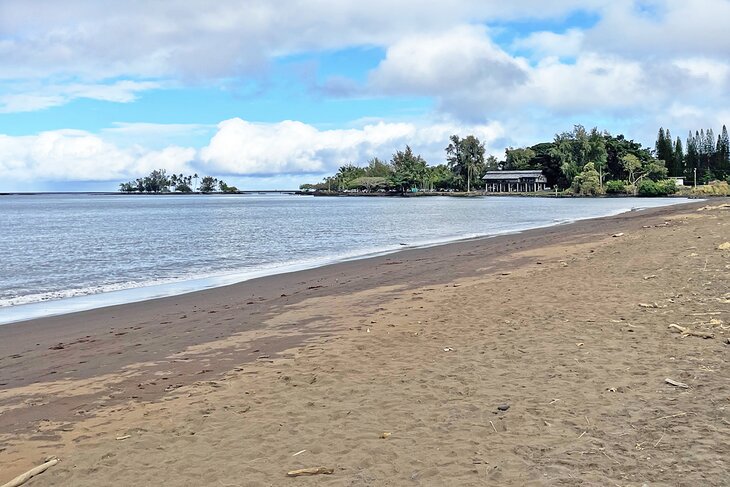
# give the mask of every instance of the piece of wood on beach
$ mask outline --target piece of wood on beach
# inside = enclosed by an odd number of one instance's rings
[[[334,473],[334,469],[325,467],[314,467],[310,468],[306,468],[294,470],[287,472],[287,477],[310,476],[323,474],[326,475],[330,475]]]
[[[694,331],[676,324],[670,324],[669,327],[673,332],[681,333],[683,337],[691,336],[706,339],[710,339],[714,338],[714,334],[707,332],[702,332]]]
[[[666,383],[676,387],[685,388],[689,388],[689,385],[686,384],[678,381],[676,381],[670,378],[665,378]]]
[[[55,465],[59,462],[58,458],[52,458],[44,463],[18,476],[7,483],[1,486],[4,487],[17,487],[22,485],[32,478],[44,472],[51,467]]]

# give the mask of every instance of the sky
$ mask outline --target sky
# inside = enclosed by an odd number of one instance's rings
[[[437,3],[412,0],[266,0],[220,1],[0,0],[0,191],[114,191],[121,183],[147,174],[154,169],[216,176],[241,189],[293,189],[306,182],[317,182],[347,162],[362,165],[375,156],[385,160],[408,144],[431,164],[443,163],[449,135],[475,135],[485,142],[487,153],[503,158],[505,148],[533,145],[580,124],[607,130],[652,146],[660,125],[685,139],[688,131],[712,127],[716,133],[730,118],[730,0],[511,0],[441,0]]]

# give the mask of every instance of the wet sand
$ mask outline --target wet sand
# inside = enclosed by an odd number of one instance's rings
[[[726,485],[730,430],[727,359],[730,318],[730,253],[717,247],[730,239],[730,208],[698,209],[727,203],[726,199],[642,211],[518,234],[461,242],[276,276],[185,295],[0,326],[0,483],[56,454],[62,461],[29,485],[290,485],[642,485]],[[288,480],[287,470],[316,466],[334,468],[334,474]],[[707,339],[672,332],[669,323],[714,335]],[[689,388],[667,385],[666,378],[685,383]]]

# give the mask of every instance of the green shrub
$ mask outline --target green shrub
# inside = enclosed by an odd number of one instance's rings
[[[643,179],[638,186],[638,196],[651,197],[666,196],[677,192],[676,184],[674,180],[665,180],[656,182],[649,179]]]
[[[659,196],[659,189],[657,183],[656,183],[650,179],[644,179],[638,184],[637,195],[645,197],[650,197]]]
[[[615,180],[611,180],[606,183],[604,187],[607,194],[621,194],[626,193],[626,183],[622,181]]]
[[[676,181],[673,179],[669,179],[658,182],[657,184],[659,188],[662,195],[669,195],[677,193],[678,189],[676,185]]]

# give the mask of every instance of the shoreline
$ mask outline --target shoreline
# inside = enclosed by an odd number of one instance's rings
[[[0,326],[0,460],[8,474],[32,467],[44,455],[61,455],[63,464],[34,481],[41,485],[87,485],[108,483],[124,465],[131,476],[164,475],[169,485],[182,485],[194,476],[194,447],[169,431],[156,431],[163,424],[196,431],[195,441],[232,436],[234,444],[223,449],[212,446],[206,465],[223,462],[233,453],[247,460],[239,466],[256,486],[277,481],[276,464],[337,462],[343,467],[332,480],[368,471],[378,485],[410,475],[407,464],[417,461],[397,446],[406,440],[416,457],[443,465],[432,480],[477,484],[463,468],[473,465],[474,451],[490,451],[489,463],[503,457],[501,484],[524,485],[525,463],[509,463],[530,438],[518,435],[538,417],[524,416],[522,402],[538,400],[527,409],[540,409],[559,396],[567,423],[557,430],[569,445],[586,429],[585,439],[601,434],[585,425],[568,428],[574,409],[624,406],[641,389],[642,398],[650,393],[621,375],[628,365],[619,355],[638,353],[629,360],[653,360],[642,346],[661,347],[679,359],[685,355],[672,347],[722,347],[719,339],[704,341],[667,333],[664,317],[649,337],[642,321],[670,312],[663,303],[647,311],[632,302],[656,302],[684,281],[686,300],[703,289],[699,280],[687,283],[683,268],[668,267],[668,243],[679,237],[677,251],[693,246],[702,258],[718,259],[716,235],[705,233],[695,241],[692,216],[718,217],[695,211],[706,202],[690,202],[489,238],[475,239],[284,274],[198,292]],[[486,407],[508,400],[514,406],[506,415],[487,412],[485,428],[460,423],[469,409],[453,410],[473,395]],[[169,442],[177,457],[161,473],[148,466],[130,470],[129,463],[164,454],[153,446]],[[672,414],[671,408],[700,412],[700,405],[664,404],[664,392],[651,400],[652,407],[632,405],[630,411],[646,410],[659,417]],[[435,446],[459,451],[457,463],[444,463]],[[604,483],[615,464],[599,455],[590,458],[609,473],[594,482]],[[351,431],[358,439],[352,452],[334,443]],[[592,390],[593,380],[600,397],[573,404],[570,398]],[[597,307],[610,318],[635,325],[606,325],[595,316]],[[408,410],[432,416],[426,423],[409,423]],[[704,308],[683,301],[678,312],[704,313]],[[628,387],[632,393],[604,396],[606,387]],[[690,383],[692,378],[670,369],[658,373]],[[705,224],[704,230],[721,234],[722,218]],[[719,390],[711,378],[703,376],[704,395]],[[605,452],[623,462],[636,449]],[[405,462],[394,471],[380,468],[400,456]],[[315,458],[290,456],[303,448],[318,454]],[[555,413],[542,413],[550,424],[562,425]],[[261,445],[270,454],[263,457],[247,450]],[[573,382],[576,366],[590,375]],[[381,431],[394,431],[393,440],[377,439]],[[673,433],[663,441],[684,448]],[[660,365],[646,362],[640,370],[652,370]],[[595,375],[594,362],[610,380]],[[112,440],[131,433],[130,443]],[[554,370],[561,375],[533,380]],[[229,406],[243,412],[241,417],[226,411]],[[423,427],[432,423],[437,440]],[[481,392],[475,373],[487,383]],[[120,463],[106,461],[111,450]],[[361,465],[356,458],[379,458]],[[603,421],[588,411],[591,423]],[[605,416],[617,422],[613,408]],[[620,336],[608,330],[622,326]],[[708,355],[705,364],[717,369]],[[661,254],[651,249],[663,243]],[[293,424],[294,430],[274,426]],[[604,446],[614,442],[601,436]]]
[[[242,271],[234,271],[212,275],[181,279],[170,278],[168,282],[163,282],[144,285],[130,285],[124,288],[85,294],[81,293],[58,299],[51,299],[0,307],[0,326],[85,311],[176,296],[233,285],[260,278],[314,269],[346,262],[385,256],[408,250],[427,248],[474,240],[494,238],[504,235],[518,234],[528,231],[575,223],[579,221],[606,218],[629,212],[647,210],[655,207],[644,207],[640,206],[608,213],[604,216],[576,218],[565,221],[555,221],[541,225],[470,236],[461,236],[433,241],[417,242],[398,246],[366,251],[352,255],[340,255],[308,259],[304,261],[280,263],[267,268]],[[658,208],[694,203],[688,199],[683,197],[683,201],[669,203]],[[73,290],[63,290],[56,293],[73,292]],[[435,194],[432,196],[450,196],[447,194]]]

